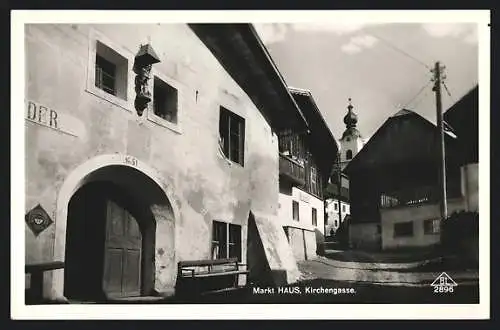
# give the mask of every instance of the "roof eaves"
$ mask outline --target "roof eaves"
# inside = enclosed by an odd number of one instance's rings
[[[335,143],[337,146],[337,142],[331,131],[318,106],[310,90],[297,88],[295,87],[289,87],[291,94],[297,94],[305,96],[307,96],[313,106],[314,111],[316,112],[329,134],[331,138]]]
[[[298,112],[306,127],[310,126],[309,125],[303,113],[288,89],[288,87],[282,75],[276,65],[274,61],[262,41],[257,32],[252,24],[244,24],[247,25],[251,34],[255,39],[259,48],[262,50],[269,63],[286,91],[293,104]]]

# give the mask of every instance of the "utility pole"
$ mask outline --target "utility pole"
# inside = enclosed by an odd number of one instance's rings
[[[446,77],[440,72],[446,68],[440,65],[440,61],[437,61],[433,70],[430,71],[434,73],[433,81],[434,83],[433,91],[435,92],[436,98],[437,124],[439,132],[439,136],[440,140],[439,145],[439,157],[438,161],[439,165],[439,173],[441,198],[440,208],[442,221],[446,220],[447,216],[447,200],[446,177],[445,147],[444,132],[443,118],[441,98],[441,86],[442,80]]]
[[[342,180],[341,169],[342,171],[341,164],[341,155],[342,154],[338,153],[338,172],[337,170],[338,176],[338,201],[339,225],[339,227],[342,222],[341,205],[341,194]]]

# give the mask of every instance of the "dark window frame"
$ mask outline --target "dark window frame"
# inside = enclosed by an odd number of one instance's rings
[[[317,209],[313,207],[311,209],[312,224],[313,226],[317,226]]]
[[[299,222],[300,220],[300,206],[298,202],[294,200],[292,202],[292,219],[295,221]]]
[[[439,234],[440,232],[439,219],[425,219],[423,223],[424,235],[432,235]],[[436,222],[437,224],[437,225],[435,224]]]
[[[237,257],[240,262],[242,261],[242,225],[215,220],[212,223],[211,250],[211,259],[222,259],[226,258]],[[215,247],[218,247],[217,252],[213,251]],[[218,237],[219,233],[222,237]]]
[[[153,113],[157,116],[173,124],[177,124],[178,120],[178,115],[179,99],[178,90],[165,81],[159,77],[155,75],[153,79]]]
[[[319,192],[318,173],[317,169],[315,167],[311,166],[310,169],[310,185],[312,194],[319,196]]]
[[[117,65],[97,53],[96,52],[95,73],[95,86],[105,92],[114,96],[117,96]],[[111,82],[111,86],[105,83],[106,78]]]
[[[405,237],[413,237],[414,235],[414,225],[413,221],[408,221],[404,222],[394,223],[394,235],[392,235],[396,238]],[[407,228],[404,227],[406,226]]]
[[[222,150],[226,158],[244,167],[245,139],[245,119],[229,110],[221,106],[220,108],[219,123],[219,134]]]
[[[93,86],[90,88],[103,93],[99,96],[109,100],[106,96],[112,96],[121,102],[128,100],[129,72],[129,58],[106,43],[98,39],[95,39],[91,42],[95,42],[95,51],[92,56],[94,60],[92,69],[94,73],[88,72],[89,76],[93,74]]]
[[[351,149],[348,149],[346,152],[346,158],[347,160],[351,160],[353,157],[353,153]]]

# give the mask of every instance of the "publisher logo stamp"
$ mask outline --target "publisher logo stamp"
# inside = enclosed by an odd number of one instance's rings
[[[442,272],[432,283],[431,285],[433,288],[435,293],[439,294],[444,293],[453,293],[454,291],[454,287],[458,286],[458,285],[446,272]]]

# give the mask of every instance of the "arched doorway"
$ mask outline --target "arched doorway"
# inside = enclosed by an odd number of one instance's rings
[[[70,300],[85,301],[95,301],[156,295],[155,280],[158,264],[163,265],[173,263],[161,256],[155,256],[155,248],[158,244],[158,234],[162,235],[159,246],[165,246],[166,242],[173,241],[174,231],[167,232],[164,228],[174,228],[171,224],[174,218],[171,206],[162,189],[152,180],[142,172],[128,166],[110,165],[98,169],[88,174],[68,202],[65,242],[64,296]]]

